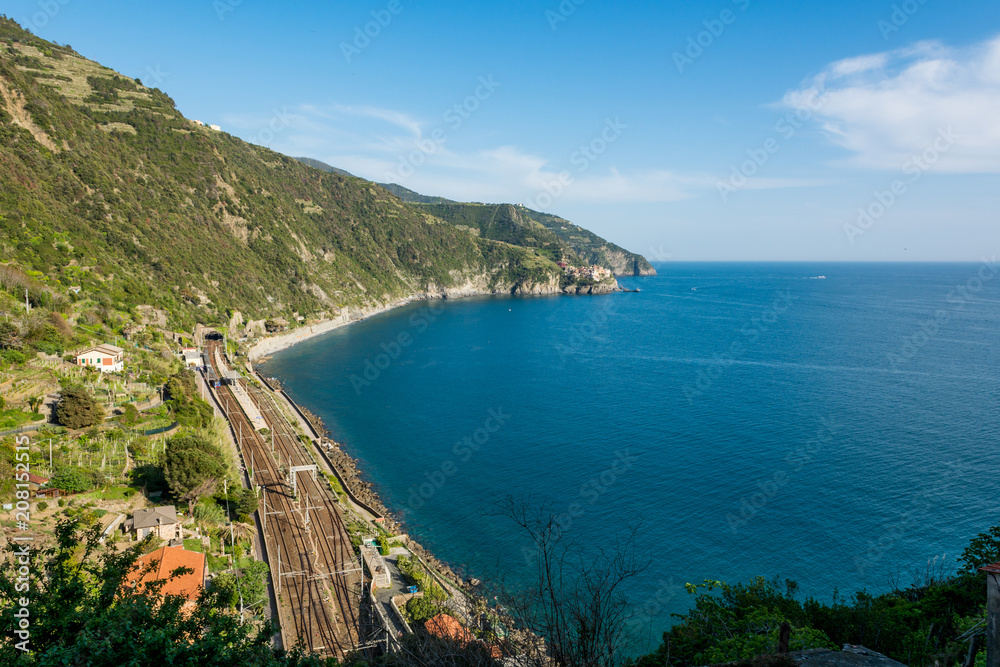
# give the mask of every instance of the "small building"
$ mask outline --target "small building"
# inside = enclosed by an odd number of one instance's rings
[[[458,620],[451,616],[442,613],[428,620],[425,624],[425,628],[429,634],[440,638],[453,640],[464,646],[469,643],[475,641],[475,637]]]
[[[45,488],[49,481],[49,479],[44,477],[39,476],[29,472],[28,477],[29,490],[35,492],[36,494],[41,490]]]
[[[200,351],[195,348],[184,348],[182,352],[186,367],[197,367],[202,365],[202,356]]]
[[[376,588],[391,588],[392,584],[391,580],[391,576],[382,557],[377,550],[371,545],[364,544],[360,548],[361,554],[368,568]]]
[[[102,344],[88,349],[76,356],[76,363],[80,366],[90,366],[97,367],[102,373],[119,372],[123,370],[124,351],[122,348],[108,344]]]
[[[126,518],[124,514],[114,512],[110,512],[104,515],[99,519],[99,523],[102,529],[101,535],[98,542],[103,542],[114,533],[115,530],[119,528]]]
[[[181,524],[178,519],[175,506],[169,505],[138,510],[128,519],[123,523],[124,529],[127,533],[134,533],[135,539],[140,540],[151,534],[167,541],[181,538]]]
[[[186,550],[182,547],[163,547],[136,559],[134,567],[127,579],[127,584],[134,588],[138,586],[145,587],[160,580],[166,581],[159,590],[160,595],[178,595],[184,597],[189,601],[183,606],[188,607],[195,603],[205,586],[206,562],[205,554]],[[187,574],[171,576],[177,569],[183,567],[193,571]]]

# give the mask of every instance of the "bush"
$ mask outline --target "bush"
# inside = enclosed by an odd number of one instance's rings
[[[43,511],[47,510],[49,506],[47,502],[43,501],[39,501],[36,505],[37,510],[42,511]]]
[[[122,415],[121,416],[121,422],[128,424],[135,424],[139,419],[139,412],[133,403],[129,403],[124,406]]]
[[[2,358],[11,364],[23,364],[26,360],[26,356],[21,351],[13,349],[7,349],[0,352],[0,358]]]
[[[406,605],[406,610],[412,621],[419,623],[423,623],[432,618],[445,611],[442,606],[426,595],[411,598]]]
[[[92,482],[93,478],[90,472],[77,466],[70,465],[59,467],[50,480],[50,485],[55,488],[71,493],[77,493],[89,490],[92,486]],[[73,504],[74,500],[69,503]]]

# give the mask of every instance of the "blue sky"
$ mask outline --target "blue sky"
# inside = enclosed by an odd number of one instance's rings
[[[405,0],[306,3],[239,0],[157,3],[36,0],[5,2],[2,11],[33,31],[170,94],[186,116],[221,125],[225,131],[290,155],[311,156],[375,181],[393,180],[420,192],[471,201],[514,201],[563,216],[654,260],[977,260],[1000,252],[1000,15],[994,1],[848,0],[835,3],[714,0],[679,2],[534,1],[464,3]]]

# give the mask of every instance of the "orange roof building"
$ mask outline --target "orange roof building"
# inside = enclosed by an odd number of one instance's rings
[[[428,633],[437,637],[455,640],[463,645],[471,641],[475,641],[475,637],[455,618],[446,614],[439,614],[425,622],[425,627]]]
[[[205,584],[206,561],[205,554],[186,550],[182,547],[163,547],[137,559],[135,567],[128,580],[131,586],[146,585],[160,579],[167,581],[160,590],[160,595],[177,595],[185,597],[191,603],[197,600]],[[172,572],[182,567],[192,569],[193,573],[171,577]]]
[[[488,651],[494,659],[501,659],[503,655],[499,647],[488,645],[476,639],[474,635],[452,616],[445,614],[439,614],[425,622],[425,627],[428,633],[439,638],[449,639],[455,641],[464,647],[471,643],[479,643]]]

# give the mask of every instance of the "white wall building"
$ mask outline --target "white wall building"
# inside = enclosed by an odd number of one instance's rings
[[[86,350],[76,356],[76,364],[82,366],[96,366],[102,373],[119,372],[123,370],[124,351],[122,348],[108,344],[102,344]]]

